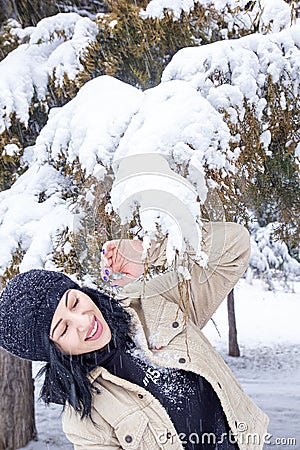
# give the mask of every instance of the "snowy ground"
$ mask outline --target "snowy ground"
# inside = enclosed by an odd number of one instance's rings
[[[246,391],[254,400],[270,417],[269,436],[269,444],[265,444],[264,449],[280,449],[293,450],[300,449],[300,336],[299,330],[300,296],[300,282],[293,285],[294,293],[285,293],[279,289],[275,294],[268,291],[264,291],[261,282],[255,281],[252,286],[241,280],[236,289],[236,311],[239,342],[242,356],[238,359],[226,356],[227,346],[227,320],[226,303],[224,302],[215,315],[214,318],[221,336],[219,336],[214,325],[210,322],[205,328],[206,334],[225,359]],[[36,417],[39,441],[28,444],[25,450],[72,450],[72,445],[68,443],[61,430],[60,417],[60,409],[54,406],[46,407],[40,402],[36,402]],[[286,444],[289,437],[296,440],[296,444]],[[35,391],[39,391],[39,383]],[[280,443],[276,443],[276,439],[280,439]]]

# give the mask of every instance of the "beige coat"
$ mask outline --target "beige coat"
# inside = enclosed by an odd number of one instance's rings
[[[135,339],[137,345],[148,359],[157,365],[188,370],[200,374],[210,382],[218,396],[233,434],[238,437],[238,443],[241,450],[257,450],[263,448],[263,436],[267,430],[268,418],[252,401],[244,392],[228,367],[200,330],[205,325],[219,305],[244,272],[248,262],[249,252],[249,234],[243,227],[232,223],[208,223],[204,232],[204,240],[203,249],[209,256],[207,269],[203,269],[197,264],[191,264],[191,280],[188,294],[189,302],[189,320],[185,321],[185,314],[177,307],[181,297],[186,298],[187,292],[179,293],[178,278],[174,272],[165,273],[145,282],[135,282],[123,288],[119,298],[133,317],[136,332]],[[183,449],[184,436],[178,436],[169,416],[161,404],[148,391],[141,387],[112,375],[106,370],[100,367],[92,372],[93,383],[100,385],[101,393],[94,396],[92,416],[95,424],[88,419],[81,420],[71,407],[67,407],[63,415],[63,428],[68,438],[77,450],[122,450],[154,450],[159,449],[168,450]]]

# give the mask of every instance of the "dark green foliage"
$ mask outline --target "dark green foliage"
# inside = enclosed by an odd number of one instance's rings
[[[203,7],[196,5],[195,10],[190,14],[182,13],[180,20],[174,20],[173,14],[166,11],[163,19],[149,18],[143,19],[140,15],[140,9],[135,2],[130,2],[123,0],[116,2],[110,1],[110,12],[107,16],[97,18],[99,30],[97,41],[89,47],[82,61],[85,70],[79,75],[78,80],[81,85],[94,77],[105,74],[111,75],[134,86],[144,89],[152,87],[159,83],[162,72],[173,56],[178,50],[184,47],[197,45],[200,40],[204,43],[210,42],[206,36],[211,17]]]
[[[12,32],[12,25],[11,21],[5,21],[1,27],[1,18],[0,21],[0,61],[5,58],[8,54],[16,48],[17,48],[20,42],[16,35],[15,36]],[[16,22],[15,25],[17,24]]]
[[[2,156],[0,152],[0,191],[10,188],[13,183],[16,179],[16,174],[18,173],[19,167],[19,158],[18,156],[14,156],[10,157],[10,156],[3,155]]]
[[[20,157],[22,156],[24,148],[34,144],[36,139],[47,120],[47,115],[44,106],[37,102],[36,107],[32,109],[27,128],[13,115],[11,118],[11,127],[0,135],[0,191],[9,188],[20,174],[25,171],[26,167],[21,167]],[[19,152],[12,156],[8,156],[5,154],[4,147],[8,144],[14,144],[18,146],[20,150]]]
[[[56,2],[53,0],[45,0],[41,2],[37,0],[17,0],[13,1],[9,0],[0,0],[0,23],[3,22],[9,18],[12,18],[16,20],[24,26],[35,26],[39,20],[45,17],[53,15],[57,12]]]
[[[25,253],[26,253],[22,247],[21,243],[18,243],[18,247],[12,255],[12,260],[10,264],[6,269],[2,275],[0,275],[0,289],[3,289],[8,281],[14,277],[19,273],[19,266],[22,260]]]
[[[268,105],[265,112],[265,120],[269,123],[268,127],[272,137],[269,147],[269,152],[265,157],[262,164],[262,170],[257,171],[247,190],[248,205],[255,213],[260,226],[265,226],[271,222],[278,222],[276,237],[283,240],[287,245],[292,256],[300,258],[298,253],[300,234],[300,187],[299,170],[295,158],[295,149],[300,140],[300,103],[299,96],[294,93],[293,84],[287,84],[283,78],[277,83],[273,83],[270,76],[267,91],[267,97]]]
[[[42,19],[56,14],[60,12],[70,12],[74,11],[79,13],[84,16],[89,15],[93,15],[100,12],[106,12],[108,9],[108,5],[102,1],[74,0],[62,0],[58,1],[52,0],[45,0],[41,1],[35,0],[0,0],[0,25],[11,17],[21,23],[23,27],[30,26],[34,26]]]

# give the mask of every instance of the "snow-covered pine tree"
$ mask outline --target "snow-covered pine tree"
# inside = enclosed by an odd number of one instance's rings
[[[276,290],[275,281],[279,282],[285,291],[293,291],[293,281],[300,280],[300,263],[289,254],[289,249],[285,242],[278,237],[278,231],[281,227],[281,224],[277,222],[270,222],[264,226],[260,226],[258,222],[255,222],[250,225],[251,233],[251,244],[252,248],[249,266],[246,277],[248,282],[252,282],[253,277],[258,277],[263,280],[267,289]]]
[[[286,164],[277,164],[276,169],[293,194],[299,192],[299,182],[296,173],[299,156],[299,128],[297,100],[299,96],[299,24],[295,22],[297,12],[293,2],[245,1],[194,1],[184,10],[181,2],[171,0],[164,10],[158,2],[116,0],[108,3],[107,11],[96,16],[79,10],[78,4],[63,2],[72,12],[44,18],[36,26],[24,28],[14,22],[7,23],[0,36],[3,59],[0,64],[0,155],[1,165],[0,222],[1,253],[0,264],[2,286],[18,271],[36,267],[64,270],[88,281],[97,281],[98,273],[99,249],[103,241],[112,235],[148,235],[150,224],[135,211],[126,225],[119,225],[125,220],[113,199],[115,178],[114,163],[129,157],[132,149],[140,153],[162,154],[174,171],[189,179],[203,201],[206,193],[201,178],[220,200],[227,220],[233,219],[246,222],[249,208],[261,215],[256,198],[264,179],[269,183],[271,161],[287,160],[291,169],[286,170]],[[276,220],[288,227],[288,216],[284,198],[287,189],[278,189],[276,201],[280,214]],[[90,211],[86,227],[74,235],[74,213]],[[161,231],[176,239],[172,229],[162,219],[157,221]],[[264,203],[272,206],[273,193],[265,191]],[[297,233],[294,241],[288,245],[292,252],[297,245]],[[190,212],[196,218],[195,208],[200,204],[195,200]],[[298,205],[293,202],[293,217],[297,217]],[[178,197],[182,204],[187,203],[179,190]],[[88,245],[90,252],[82,253],[83,247]],[[132,198],[133,204],[139,192],[134,192]],[[163,183],[157,187],[163,192]]]

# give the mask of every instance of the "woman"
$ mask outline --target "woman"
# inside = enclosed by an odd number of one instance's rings
[[[63,429],[76,450],[125,449],[153,450],[157,449],[254,450],[263,448],[263,436],[267,429],[268,418],[243,391],[226,364],[200,331],[246,269],[249,255],[249,235],[242,226],[231,223],[207,223],[203,230],[203,250],[209,256],[206,268],[199,267],[190,254],[189,264],[190,280],[179,282],[178,274],[171,270],[147,280],[143,275],[142,246],[139,241],[109,241],[103,246],[102,275],[107,282],[117,271],[125,275],[111,283],[122,287],[114,299],[97,290],[80,287],[64,274],[49,271],[35,270],[16,276],[2,292],[0,300],[1,329],[0,334],[0,346],[25,359],[47,361],[42,397],[47,402],[53,401],[64,404]],[[154,244],[151,250],[151,266],[160,266],[165,257]]]

